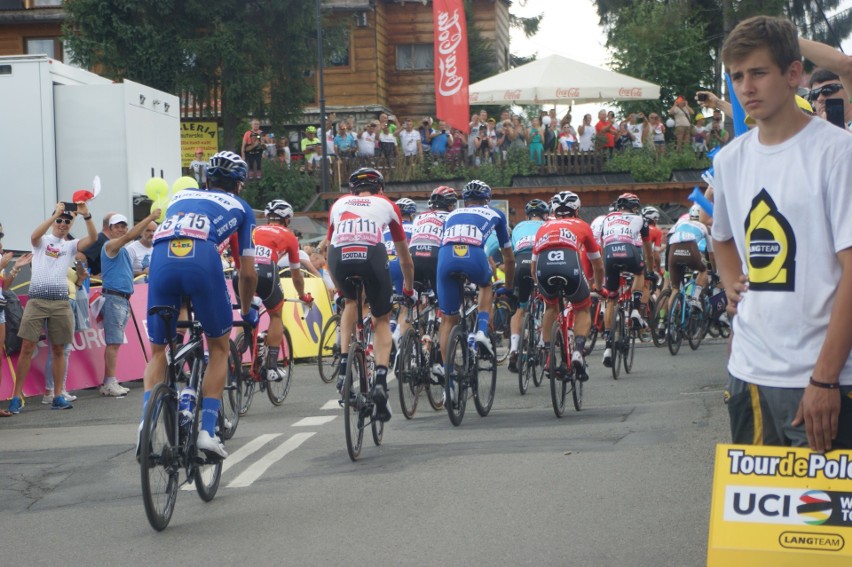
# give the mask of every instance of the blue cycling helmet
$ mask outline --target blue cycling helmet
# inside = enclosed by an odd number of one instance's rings
[[[525,214],[529,217],[533,215],[543,217],[548,214],[550,208],[547,202],[540,199],[534,199],[525,204]]]
[[[401,198],[396,201],[396,205],[399,207],[400,211],[403,215],[415,215],[417,212],[417,207],[416,203],[412,200],[408,198]]]
[[[210,158],[207,172],[207,176],[231,179],[242,182],[246,180],[248,168],[246,162],[236,153],[229,151],[222,151],[215,154]]]
[[[462,200],[477,199],[487,201],[491,199],[492,193],[490,186],[479,180],[472,180],[465,185],[462,192]]]

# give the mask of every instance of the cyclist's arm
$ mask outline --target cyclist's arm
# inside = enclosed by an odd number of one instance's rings
[[[593,276],[595,288],[600,291],[603,287],[604,267],[603,259],[598,252],[598,258],[589,258],[592,264],[593,270]]]
[[[650,240],[644,240],[643,243],[643,247],[645,258],[649,261],[646,261],[646,266],[648,270],[651,270],[655,261],[653,255],[652,247]]]
[[[256,221],[254,214],[249,205],[245,202],[244,206],[245,216],[242,225],[237,229],[240,260],[239,275],[240,314],[248,314],[251,307],[252,300],[255,294],[258,280],[254,259],[255,249],[252,236]]]
[[[304,277],[300,269],[300,262],[299,245],[295,235],[289,234],[290,241],[287,243],[287,247],[282,251],[287,253],[291,275],[292,282],[299,298],[305,294],[304,283]]]

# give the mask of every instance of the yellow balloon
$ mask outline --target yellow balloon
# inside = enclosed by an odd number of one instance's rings
[[[158,223],[162,223],[165,219],[166,210],[168,206],[170,200],[167,196],[153,202],[151,206],[151,212],[158,208],[162,210],[160,217],[155,221]]]
[[[169,189],[168,184],[164,179],[156,177],[152,177],[145,183],[145,194],[153,201],[157,201],[168,196]]]
[[[198,189],[199,187],[198,183],[195,178],[187,176],[182,176],[175,181],[172,186],[170,195],[173,196],[177,193],[185,189],[191,188],[194,189]]]

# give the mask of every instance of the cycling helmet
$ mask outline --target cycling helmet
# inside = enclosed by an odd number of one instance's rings
[[[403,215],[412,215],[416,214],[417,210],[417,206],[415,202],[408,198],[401,198],[396,201],[396,205],[398,206],[400,210]]]
[[[642,208],[641,213],[644,218],[650,222],[654,222],[654,223],[658,222],[660,218],[660,215],[656,208],[649,206],[645,206],[647,207]]]
[[[617,198],[616,203],[616,209],[624,209],[635,210],[640,207],[640,201],[638,196],[632,193],[624,193]]]
[[[489,185],[479,180],[472,180],[465,185],[462,192],[462,199],[466,201],[470,199],[491,200],[492,191]]]
[[[690,207],[689,212],[689,219],[692,220],[698,220],[700,216],[701,208],[698,204],[694,204]]]
[[[525,214],[529,217],[534,216],[542,216],[542,217],[548,213],[550,208],[548,204],[544,201],[540,199],[534,199],[525,204]]]
[[[248,168],[246,162],[236,153],[229,151],[222,151],[215,154],[210,158],[207,172],[207,176],[225,178],[243,182],[246,180],[247,172]]]
[[[434,189],[429,199],[429,206],[433,209],[441,209],[448,210],[456,205],[458,198],[456,191],[452,188],[445,186],[441,186]]]
[[[581,201],[579,197],[576,193],[569,191],[563,191],[551,197],[551,213],[555,215],[567,215],[565,214],[575,215],[581,206]]]
[[[352,193],[358,193],[362,191],[369,191],[374,194],[383,192],[384,184],[383,175],[375,169],[371,168],[360,168],[351,174],[349,178],[349,186]]]
[[[288,219],[293,217],[294,213],[292,206],[287,201],[280,199],[275,199],[268,203],[265,208],[265,215],[268,217],[272,215],[279,217],[283,219]]]

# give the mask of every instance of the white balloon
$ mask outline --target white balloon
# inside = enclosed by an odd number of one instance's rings
[[[675,127],[675,120],[671,117],[666,120],[666,125],[668,128],[672,128]]]
[[[549,116],[544,116],[542,120],[542,124],[545,126],[549,126],[551,123],[551,117]]]

